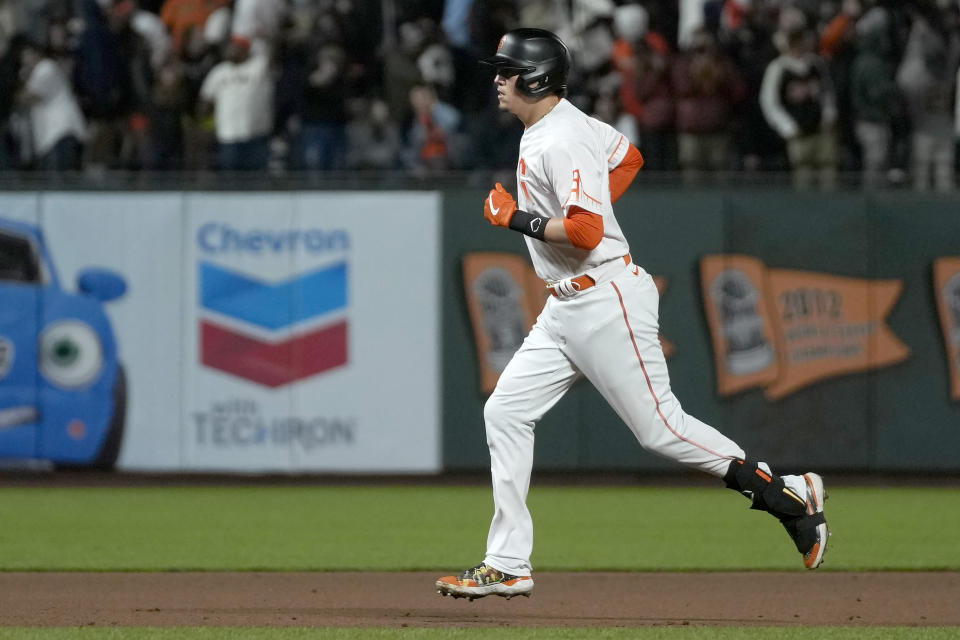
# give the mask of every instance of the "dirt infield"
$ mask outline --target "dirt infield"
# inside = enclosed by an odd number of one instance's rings
[[[899,625],[960,626],[960,572],[845,573],[800,571],[777,573],[540,573],[535,576],[537,587],[532,598],[488,598],[471,602],[440,597],[433,589],[434,573],[325,572],[321,573],[0,573],[0,626],[239,626],[462,627],[485,626],[520,627],[629,627],[671,625]]]

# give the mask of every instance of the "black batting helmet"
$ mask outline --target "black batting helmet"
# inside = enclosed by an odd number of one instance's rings
[[[538,97],[550,94],[564,95],[567,87],[567,77],[570,67],[571,58],[566,45],[553,33],[542,29],[530,28],[520,28],[508,32],[501,38],[496,54],[480,61],[493,66],[499,71],[515,72],[519,75],[516,86],[519,91],[531,97]]]

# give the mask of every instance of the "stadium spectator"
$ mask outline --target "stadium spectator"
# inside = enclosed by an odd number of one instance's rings
[[[28,111],[31,147],[37,168],[49,171],[77,170],[81,168],[81,144],[84,136],[85,122],[75,96],[67,78],[58,65],[35,45],[29,44],[21,49],[21,76],[24,84],[16,100]]]
[[[380,99],[367,100],[359,99],[354,101],[355,107],[355,115],[347,125],[347,153],[346,164],[348,169],[373,170],[394,170],[399,168],[399,163],[401,144],[400,133],[396,124],[391,118],[386,103]]]
[[[641,145],[647,165],[651,170],[674,170],[676,166],[675,105],[670,75],[670,52],[656,49],[644,42],[636,48],[633,64],[632,81],[627,83],[626,95],[630,96],[625,107],[637,120],[640,131]]]
[[[383,80],[384,97],[390,112],[402,128],[406,127],[412,115],[410,96],[411,89],[422,81],[416,61],[424,45],[426,38],[423,25],[412,22],[399,24],[398,33],[399,38],[397,46],[393,50],[387,51],[383,63],[384,82]]]
[[[145,115],[148,105],[153,81],[149,47],[140,35],[132,28],[131,21],[135,7],[132,0],[119,0],[102,11],[94,0],[82,0],[85,26],[80,38],[77,54],[76,78],[78,98],[90,121],[90,128],[86,162],[88,167],[100,169],[139,168],[143,163],[149,123]]]
[[[895,79],[904,95],[911,124],[911,164],[913,184],[917,190],[926,191],[932,186],[939,191],[953,190],[955,183],[955,145],[953,137],[953,102],[956,64],[951,61],[945,37],[921,16],[915,16],[904,56]]]
[[[348,100],[364,95],[363,105],[381,96],[390,107],[364,108],[351,119],[350,166],[393,167],[393,131],[403,140],[401,165],[416,173],[437,165],[481,171],[513,171],[512,153],[503,152],[496,133],[506,130],[489,87],[491,76],[481,71],[475,61],[493,49],[504,32],[521,24],[561,31],[574,52],[569,99],[605,119],[636,122],[649,171],[676,167],[678,146],[689,177],[706,155],[705,120],[725,123],[729,166],[779,170],[798,160],[794,180],[809,183],[816,172],[829,184],[839,141],[841,168],[858,169],[860,148],[853,119],[860,125],[866,183],[879,183],[888,155],[900,167],[911,166],[915,184],[951,188],[954,172],[944,169],[957,154],[945,149],[943,127],[960,53],[955,0],[577,0],[415,0],[389,3],[337,0],[0,0],[0,140],[0,167],[23,166],[16,141],[30,142],[28,119],[12,105],[20,54],[3,56],[4,44],[15,33],[35,37],[70,82],[89,125],[82,163],[87,168],[207,168],[213,165],[208,154],[217,148],[214,118],[198,118],[198,92],[234,34],[252,42],[251,55],[264,46],[280,73],[276,93],[264,100],[272,129],[291,150],[290,167],[305,166],[307,149],[318,171],[344,165],[344,129]],[[787,82],[794,92],[822,91],[820,98],[789,107],[804,114],[804,136],[783,102],[798,95],[760,96],[764,78],[780,55],[773,42],[786,46],[787,35],[806,29],[813,33],[824,61],[805,51],[815,77],[826,64],[829,78]],[[696,67],[689,43],[708,34],[715,37],[744,93],[742,101],[718,108],[732,93],[715,90],[712,100],[692,89]],[[408,137],[425,134],[423,112],[414,117],[411,88],[429,83],[441,104],[464,116],[451,134],[441,126],[423,139],[445,139],[446,151],[425,162]],[[892,37],[882,73],[869,74],[871,52],[856,47],[863,40],[855,27],[871,24],[860,15],[872,8],[871,15],[889,15],[887,35]],[[312,61],[321,50],[339,50],[338,91],[307,98]],[[897,68],[904,100],[898,108],[871,99],[891,83]],[[783,119],[768,108],[777,101],[798,130],[785,145]],[[377,153],[356,155],[355,140],[374,139]],[[853,106],[854,57],[859,59],[857,107]],[[884,153],[883,124],[875,116],[891,119]],[[805,130],[818,109],[821,126]],[[271,169],[283,170],[281,158],[272,158]],[[433,128],[441,117],[433,113],[428,121]],[[218,149],[227,156],[233,141]],[[927,26],[910,26],[918,18]]]
[[[424,82],[433,86],[444,99],[449,99],[452,94],[455,80],[455,73],[452,53],[442,42],[434,42],[425,47],[423,51],[417,58],[417,67],[421,78]]]
[[[854,129],[851,104],[850,79],[852,65],[857,53],[855,24],[862,14],[862,5],[860,0],[843,0],[841,10],[827,21],[820,38],[820,53],[827,64],[836,95],[838,118],[837,122],[838,162],[841,169],[850,169],[858,166],[859,148]]]
[[[612,54],[616,39],[605,16],[586,25],[579,33],[579,38],[571,40],[571,55],[577,61],[576,74],[572,80],[569,91],[595,96],[619,85],[620,79],[619,73],[612,68]]]
[[[645,166],[652,170],[669,170],[675,167],[674,99],[670,82],[670,52],[666,39],[660,34],[648,28],[648,14],[641,5],[626,5],[617,9],[614,15],[614,28],[617,39],[613,45],[612,60],[613,66],[621,74],[620,98],[625,111],[635,118],[640,132],[640,148],[645,158]]]
[[[408,141],[405,153],[406,165],[418,176],[428,175],[449,170],[456,167],[458,163],[458,142],[456,134],[460,125],[461,115],[455,107],[438,99],[436,92],[431,85],[422,84],[412,87],[409,98],[413,114],[413,120],[407,137]]]
[[[160,17],[169,30],[171,35],[173,51],[178,55],[182,54],[185,46],[188,30],[193,29],[202,30],[207,20],[212,13],[228,4],[228,0],[165,0],[161,10]]]
[[[337,45],[330,44],[321,48],[314,58],[314,63],[308,72],[303,90],[299,137],[297,148],[297,167],[309,170],[320,170],[343,169],[345,160],[346,148],[346,134],[345,129],[348,118],[347,107],[346,59],[344,50]]]
[[[226,59],[212,68],[200,89],[200,113],[206,113],[213,108],[217,145],[217,167],[222,170],[265,170],[268,164],[270,134],[273,128],[273,110],[274,82],[271,72],[269,56],[264,52],[251,55],[251,43],[235,35],[229,44]]]
[[[862,162],[863,184],[866,188],[876,188],[882,184],[887,167],[890,150],[893,120],[900,103],[898,90],[894,80],[893,43],[889,34],[890,20],[886,10],[875,6],[857,22],[858,52],[853,62],[850,79],[851,105],[856,135],[860,145]]]
[[[764,75],[760,93],[760,105],[769,124],[785,140],[795,188],[808,189],[816,179],[821,188],[832,188],[836,181],[836,142],[833,128],[836,121],[835,100],[827,72],[821,60],[813,51],[814,36],[809,30],[797,29],[784,34],[786,51],[769,64]]]
[[[810,19],[807,13],[794,1],[794,3],[782,3],[776,18],[776,29],[772,35],[772,40],[778,51],[785,52],[789,47],[790,34],[797,32],[806,32],[808,39],[813,39],[814,31],[810,26]],[[808,45],[811,51],[816,50],[811,41]]]
[[[759,96],[763,78],[768,64],[779,55],[773,43],[774,22],[770,14],[757,3],[749,0],[729,0],[724,6],[720,19],[719,38],[725,51],[730,57],[744,83],[745,97],[733,114],[731,125],[736,152],[741,166],[748,171],[767,169],[780,170],[786,168],[783,140],[768,124],[760,106]]]
[[[711,33],[702,27],[690,35],[690,48],[675,59],[672,70],[672,81],[676,99],[676,121],[679,161],[685,181],[697,182],[703,170],[725,171],[731,168],[730,123],[735,105],[743,98],[744,87],[733,65],[719,50]]]

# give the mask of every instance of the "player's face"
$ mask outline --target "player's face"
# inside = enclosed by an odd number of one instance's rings
[[[514,113],[516,108],[522,104],[522,97],[516,86],[518,75],[514,72],[510,70],[499,70],[494,79],[494,83],[496,88],[499,108],[502,110]]]

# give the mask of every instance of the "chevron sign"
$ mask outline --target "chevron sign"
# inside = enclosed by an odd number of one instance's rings
[[[212,262],[200,261],[198,274],[202,314],[199,320],[199,336],[202,365],[272,388],[279,387],[345,365],[348,360],[348,323],[344,315],[348,303],[347,286],[348,269],[345,261],[330,265],[277,282],[268,282]]]

